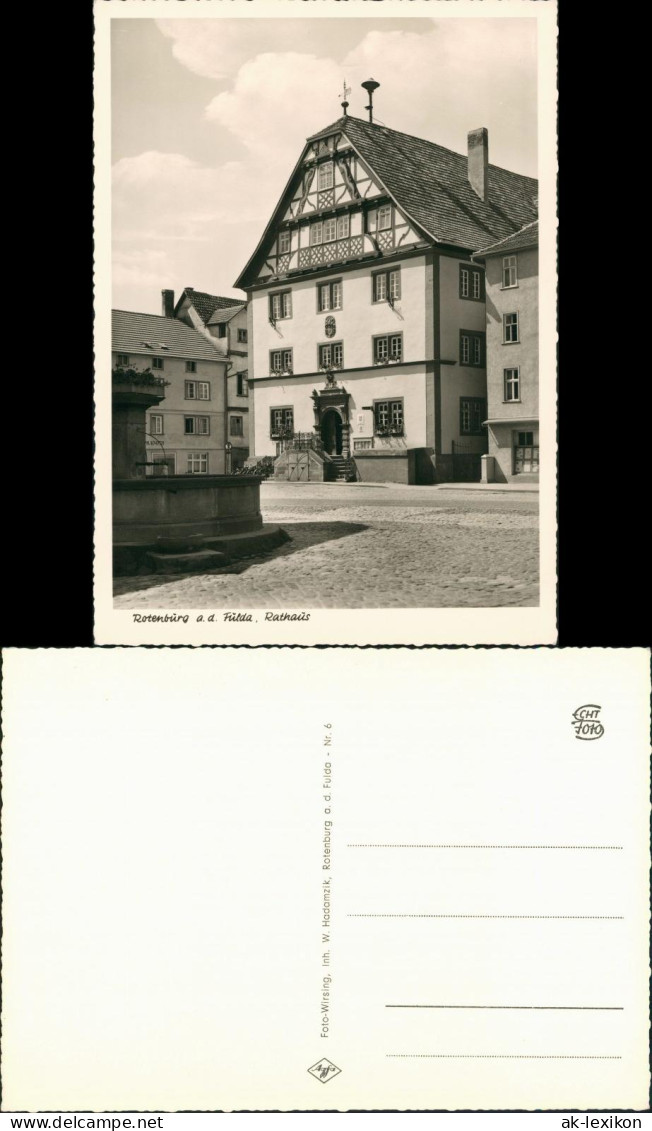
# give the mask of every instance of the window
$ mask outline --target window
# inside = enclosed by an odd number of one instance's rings
[[[238,329],[237,334],[237,341],[240,343],[247,343],[247,329]]]
[[[290,252],[291,246],[291,234],[289,230],[284,230],[279,232],[278,241],[278,250],[279,254],[286,254]]]
[[[322,244],[322,237],[323,225],[321,221],[310,225],[310,245]]]
[[[460,364],[466,366],[473,366],[482,367],[484,364],[485,352],[485,336],[484,332],[476,332],[465,330],[460,330]]]
[[[270,438],[275,439],[283,438],[284,435],[292,435],[294,426],[293,415],[293,407],[281,407],[270,409]]]
[[[319,312],[323,312],[331,310],[338,310],[342,308],[342,283],[340,279],[331,283],[319,284],[318,289],[318,308]]]
[[[208,435],[210,432],[210,417],[206,416],[199,416],[195,417],[184,417],[184,433],[187,435]]]
[[[292,317],[291,290],[277,292],[269,296],[269,318],[273,321]]]
[[[334,242],[336,239],[336,230],[337,226],[335,218],[324,221],[323,226],[323,238],[324,242]]]
[[[350,233],[350,218],[348,214],[347,215],[341,216],[337,219],[337,239],[343,239],[348,237]]]
[[[164,432],[164,419],[162,414],[150,414],[150,424],[149,431],[151,435],[162,435]]]
[[[319,346],[319,368],[332,368],[341,369],[343,365],[343,346],[342,342],[334,342],[325,344]]]
[[[485,399],[476,397],[460,397],[460,435],[482,435],[483,431],[482,425],[485,414]]]
[[[520,391],[519,368],[504,368],[504,402],[516,401],[520,401]]]
[[[227,336],[227,323],[223,322],[219,322],[217,326],[218,337],[222,338]]]
[[[372,277],[372,302],[388,301],[392,302],[401,298],[400,277],[400,269],[374,273]]]
[[[158,357],[152,357],[152,368],[162,370],[164,367],[164,362],[162,358]]]
[[[208,453],[203,453],[193,452],[188,454],[187,459],[187,470],[189,474],[208,474]]]
[[[117,366],[128,366],[130,362],[130,358],[128,354],[117,354],[116,361]]]
[[[276,350],[270,351],[270,373],[293,373],[293,364],[292,349],[286,349],[284,350]]]
[[[403,435],[404,428],[403,399],[399,399],[374,402],[374,430],[376,435]]]
[[[460,264],[459,273],[459,297],[465,299],[469,299],[477,301],[483,301],[485,296],[484,289],[484,274],[482,270],[464,264]]]
[[[375,337],[373,340],[374,347],[373,354],[375,364],[380,364],[392,362],[396,363],[402,361],[402,333]]]
[[[185,366],[186,372],[195,373],[197,370],[197,365],[196,361],[186,360]]]
[[[502,265],[502,289],[518,286],[517,271],[517,255],[503,257]]]
[[[319,165],[318,170],[318,189],[323,190],[328,189],[333,187],[333,166],[331,161]]]
[[[184,387],[184,395],[185,399],[191,399],[210,400],[210,382],[186,380]]]
[[[233,436],[243,437],[244,433],[243,416],[231,416],[229,423],[229,434]]]
[[[526,431],[513,433],[514,445],[514,474],[531,473],[539,473],[539,445],[534,443],[534,431]]]
[[[519,338],[518,327],[518,313],[503,314],[503,343],[508,344],[518,342]]]
[[[237,396],[248,396],[248,388],[247,371],[245,371],[236,374],[237,384]]]
[[[378,209],[377,218],[377,230],[385,230],[391,228],[391,220],[392,212],[391,205],[384,205]]]

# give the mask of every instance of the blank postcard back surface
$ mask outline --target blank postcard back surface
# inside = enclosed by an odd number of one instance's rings
[[[4,710],[4,1110],[638,1109],[647,1103],[649,653],[642,650],[344,651],[265,650],[7,651]]]

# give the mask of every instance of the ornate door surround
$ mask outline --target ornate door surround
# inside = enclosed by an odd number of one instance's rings
[[[338,414],[342,423],[342,457],[349,458],[351,450],[350,431],[350,416],[349,407],[350,395],[345,388],[337,383],[333,372],[328,372],[326,378],[326,382],[320,390],[314,389],[312,395],[315,418],[315,431],[321,438],[321,428],[323,417],[328,410],[334,409]]]

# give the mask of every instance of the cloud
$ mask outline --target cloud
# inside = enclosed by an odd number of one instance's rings
[[[381,86],[374,96],[376,119],[392,128],[431,140],[459,152],[465,151],[468,131],[486,125],[490,135],[490,161],[535,176],[536,133],[533,120],[536,103],[536,31],[533,20],[478,20],[450,19],[433,22],[432,30],[425,35],[402,31],[372,32],[343,60],[348,75],[371,73]],[[362,117],[359,102],[350,112]]]
[[[376,119],[397,130],[427,138],[462,153],[466,150],[468,130],[488,126],[492,162],[534,175],[536,139],[532,121],[536,97],[534,21],[525,20],[475,20],[433,21],[427,34],[402,30],[372,31],[340,62],[304,52],[264,52],[242,64],[229,90],[219,93],[206,107],[206,117],[230,132],[266,173],[283,164],[288,176],[301,151],[305,138],[341,116],[338,93],[344,75],[352,88],[349,111],[356,117],[366,117],[367,94],[359,88],[363,77],[371,75],[382,84],[375,96]]]
[[[172,52],[177,61],[196,74],[218,80],[234,75],[244,63],[262,53],[282,53],[298,51],[308,54],[324,54],[323,22],[301,19],[258,19],[170,20],[157,20],[157,26],[162,34],[173,41]]]
[[[270,199],[270,185],[255,166],[231,161],[215,167],[203,166],[181,153],[146,152],[117,161],[113,171],[113,198],[114,286],[118,305],[127,309],[159,310],[161,289],[168,287],[178,290],[188,285],[214,293],[232,294],[232,284],[252,252],[276,199]]]
[[[205,241],[219,225],[240,222],[244,224],[263,219],[264,211],[259,194],[252,190],[250,176],[241,163],[231,161],[217,167],[204,167],[183,154],[147,151],[136,156],[124,158],[116,163],[113,170],[113,217],[115,238],[120,242],[133,240],[186,241]]]
[[[219,93],[206,108],[207,119],[217,122],[237,137],[255,161],[284,167],[288,177],[303,148],[306,137],[339,117],[342,112],[336,95],[342,81],[342,69],[331,59],[320,59],[313,55],[286,52],[281,54],[267,53],[259,55],[241,66],[231,90]]]
[[[148,249],[127,251],[117,249],[113,257],[113,284],[122,287],[159,287],[161,279],[165,279],[170,267],[167,252]]]

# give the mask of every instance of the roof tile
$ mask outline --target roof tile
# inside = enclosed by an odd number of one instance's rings
[[[223,360],[223,356],[211,342],[201,334],[178,320],[164,316],[119,310],[112,310],[112,347],[114,351],[145,356],[169,356],[214,361]]]
[[[426,140],[353,118],[347,118],[344,132],[363,158],[368,162],[391,194],[429,234],[439,241],[470,249],[509,234],[537,217],[537,180],[493,165],[488,165],[488,193],[485,202],[479,198],[469,183],[467,157]]]
[[[180,302],[186,297],[193,305],[206,325],[216,310],[231,308],[237,305],[244,305],[244,298],[240,301],[234,297],[226,297],[213,295],[206,292],[197,291],[186,288],[182,294]]]
[[[517,232],[497,242],[478,250],[474,256],[484,256],[492,254],[498,254],[538,246],[538,220],[526,225]]]

